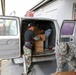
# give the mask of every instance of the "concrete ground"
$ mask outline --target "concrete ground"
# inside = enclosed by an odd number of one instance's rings
[[[43,62],[35,63],[34,62],[34,66],[32,70],[29,74],[30,75],[49,75],[54,72],[55,72],[56,68],[56,61],[54,60],[50,61]],[[23,72],[23,66],[21,65],[16,65],[10,60],[3,61],[5,60],[2,61],[1,69],[2,71],[1,70],[1,75],[21,75]],[[66,71],[66,66],[65,69]]]

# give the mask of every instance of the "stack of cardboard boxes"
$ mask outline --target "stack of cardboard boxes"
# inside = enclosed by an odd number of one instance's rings
[[[35,52],[44,52],[44,44],[45,38],[45,34],[38,34],[40,35],[36,35],[42,39],[38,41],[35,41]]]

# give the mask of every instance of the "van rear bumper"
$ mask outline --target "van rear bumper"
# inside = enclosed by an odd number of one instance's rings
[[[55,54],[50,55],[42,56],[33,57],[33,62],[41,62],[46,61],[55,60],[56,58],[55,59]]]

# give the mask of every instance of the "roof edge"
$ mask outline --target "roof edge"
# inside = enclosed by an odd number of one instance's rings
[[[43,5],[53,0],[43,0],[40,2],[32,8],[30,10],[34,11],[35,10],[42,6]]]

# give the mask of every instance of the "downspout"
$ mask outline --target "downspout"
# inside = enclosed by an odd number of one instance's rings
[[[1,0],[2,12],[3,16],[5,16],[5,0]]]

